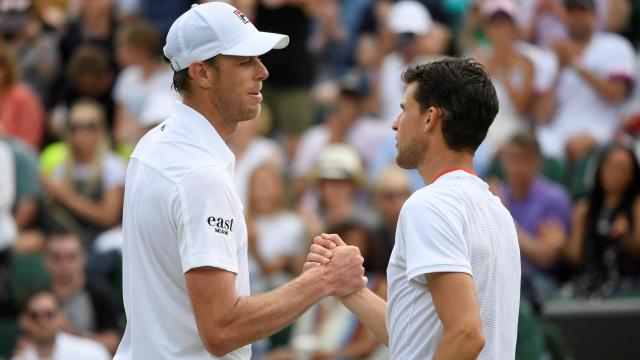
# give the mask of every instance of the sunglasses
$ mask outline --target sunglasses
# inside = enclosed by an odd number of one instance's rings
[[[80,123],[73,123],[73,122],[69,125],[69,129],[72,133],[80,130],[85,131],[96,131],[98,128],[98,124],[94,122]]]
[[[76,253],[64,254],[55,253],[51,253],[47,256],[54,262],[59,262],[64,260],[69,261],[73,261],[77,260],[80,256],[80,255]]]
[[[48,309],[50,310],[40,311],[34,311],[32,310],[27,313],[27,316],[33,321],[38,321],[39,319],[50,320],[58,313],[58,310],[54,309]]]

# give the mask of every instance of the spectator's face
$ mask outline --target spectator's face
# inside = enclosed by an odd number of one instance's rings
[[[80,242],[76,237],[70,236],[65,236],[51,239],[47,246],[45,256],[45,264],[52,277],[54,282],[67,283],[77,279],[77,277],[83,274],[85,262],[85,256]]]
[[[80,11],[82,15],[91,17],[104,16],[108,17],[113,5],[113,0],[81,0],[80,5]]]
[[[530,186],[538,173],[540,166],[540,157],[533,150],[514,144],[507,144],[502,150],[500,156],[501,163],[505,172],[507,182],[512,188],[525,189]]]
[[[319,195],[321,202],[326,209],[336,204],[342,204],[346,202],[352,202],[356,188],[354,181],[349,179],[321,179],[318,184]]]
[[[70,115],[69,129],[70,135],[70,143],[71,147],[74,152],[79,152],[84,154],[88,154],[94,152],[100,137],[100,123],[98,110],[91,106],[78,106],[73,109]]]
[[[494,15],[488,20],[485,23],[485,31],[492,44],[495,46],[509,46],[516,40],[516,27],[514,21],[510,16],[503,13],[499,13]]]
[[[261,91],[262,83],[268,76],[268,71],[257,57],[247,57],[219,55],[213,66],[207,69],[209,73],[209,87],[211,96],[210,100],[215,106],[220,116],[230,122],[237,122],[249,120],[256,118],[260,111],[262,99]]]
[[[119,45],[117,48],[117,52],[116,54],[118,63],[121,67],[125,67],[133,65],[138,65],[143,63],[145,59],[145,52],[141,50],[128,45]]]
[[[376,192],[376,203],[381,216],[388,222],[391,221],[396,223],[403,205],[410,195],[408,188],[398,183],[389,183],[381,186]]]
[[[600,172],[600,179],[605,193],[610,194],[621,194],[628,188],[633,176],[633,163],[634,159],[623,149],[616,148],[608,153],[605,159]]]
[[[260,169],[253,174],[252,181],[250,185],[250,194],[252,207],[256,214],[267,214],[279,209],[284,202],[284,184],[282,178],[272,170],[264,169]]]
[[[594,30],[597,19],[596,11],[586,9],[580,6],[572,6],[567,9],[568,13],[567,20],[567,26],[570,36],[575,40],[584,40],[590,37]]]
[[[396,147],[398,151],[396,161],[399,166],[405,169],[414,169],[421,163],[427,147],[424,137],[424,126],[425,114],[420,111],[419,103],[415,100],[414,96],[417,86],[417,82],[413,82],[406,87],[401,106],[402,110],[392,125],[392,129],[396,131]]]
[[[63,316],[53,294],[49,293],[42,293],[33,298],[28,305],[25,313],[20,316],[19,322],[22,329],[26,333],[30,340],[38,344],[45,344],[53,342],[57,333],[62,326]]]

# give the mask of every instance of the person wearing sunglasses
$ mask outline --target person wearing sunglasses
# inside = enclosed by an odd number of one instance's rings
[[[23,308],[19,317],[19,324],[24,336],[18,345],[13,360],[38,360],[42,359],[57,360],[75,359],[80,360],[102,360],[111,358],[107,350],[97,342],[68,334],[61,330],[65,319],[64,314],[56,297],[50,290],[43,289],[35,291],[27,296],[23,303]]]

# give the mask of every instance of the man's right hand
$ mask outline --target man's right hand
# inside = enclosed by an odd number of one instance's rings
[[[327,285],[329,294],[341,297],[348,295],[366,286],[367,279],[364,275],[364,269],[362,265],[364,260],[358,248],[354,246],[347,246],[336,234],[328,235],[324,234],[315,238],[306,262],[304,266],[305,271],[313,268],[320,267],[323,272],[323,281]]]

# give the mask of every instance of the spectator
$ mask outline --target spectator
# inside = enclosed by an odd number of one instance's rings
[[[342,21],[342,8],[339,0],[322,0],[311,3],[314,5],[315,29],[309,40],[309,48],[314,58],[315,68],[315,76],[314,83],[321,83],[333,80],[341,76],[347,71],[350,54],[350,35],[349,30],[346,25]]]
[[[271,164],[263,164],[252,171],[249,183],[248,216],[249,232],[249,251],[254,266],[259,267],[256,276],[252,281],[252,289],[258,292],[270,291],[287,282],[300,272],[306,250],[308,249],[310,236],[306,231],[305,225],[299,216],[286,208],[286,189],[281,169]]]
[[[301,135],[312,122],[311,103],[309,92],[313,76],[313,64],[311,55],[307,45],[310,34],[311,19],[308,14],[311,0],[295,0],[280,1],[256,0],[255,25],[260,30],[288,35],[293,41],[285,48],[280,51],[264,54],[261,58],[265,66],[269,71],[269,79],[263,86],[263,93],[265,102],[273,112],[274,125],[272,132],[276,134],[280,133],[284,134],[284,145],[288,159],[293,159]]]
[[[490,159],[515,133],[528,128],[527,117],[529,113],[533,95],[534,65],[528,57],[520,53],[517,47],[518,31],[516,22],[517,6],[510,0],[489,0],[483,3],[481,10],[485,32],[491,44],[491,52],[484,60],[485,66],[492,79],[498,98],[500,109],[486,136],[484,146],[488,146],[488,155]]]
[[[116,45],[118,63],[123,69],[118,76],[115,82],[113,96],[116,106],[116,110],[114,122],[114,137],[118,143],[125,143],[132,147],[137,142],[140,125],[140,119],[144,106],[145,101],[152,93],[161,91],[170,92],[173,75],[172,71],[164,64],[159,56],[161,45],[160,35],[151,24],[141,19],[136,19],[120,27],[116,33]],[[180,98],[175,92],[175,99]]]
[[[96,341],[105,346],[110,352],[114,353],[120,341],[118,326],[119,313],[113,290],[108,285],[91,278],[87,279],[84,272],[86,261],[86,255],[80,240],[76,235],[69,233],[54,234],[48,238],[45,250],[45,262],[47,269],[51,275],[51,289],[59,300],[67,321],[63,327],[66,332]]]
[[[632,151],[620,144],[615,144],[603,152],[596,170],[593,188],[587,198],[578,202],[575,207],[573,215],[573,229],[564,253],[568,261],[578,272],[565,290],[565,294],[574,297],[606,297],[640,289],[640,169],[637,158]]]
[[[0,43],[0,125],[6,135],[18,138],[36,150],[40,149],[44,128],[44,109],[40,101],[37,96],[28,86],[21,82],[20,76],[15,57],[6,46]]]
[[[406,171],[400,168],[396,164],[392,164],[382,172],[375,184],[374,191],[374,198],[380,224],[377,237],[381,244],[380,248],[383,259],[384,265],[388,263],[395,240],[396,228],[401,209],[405,202],[411,194],[411,186],[410,179]]]
[[[499,190],[500,196],[513,217],[516,225],[522,260],[521,264],[523,281],[532,285],[534,293],[526,293],[522,295],[535,302],[545,299],[554,294],[557,287],[558,274],[554,273],[554,267],[559,259],[571,226],[571,203],[568,195],[562,187],[543,178],[540,174],[541,165],[543,160],[538,144],[534,136],[527,133],[519,133],[512,137],[500,152],[500,160],[506,176],[506,185]]]
[[[619,104],[631,92],[635,78],[634,52],[630,43],[619,35],[595,31],[597,19],[594,0],[565,0],[565,6],[568,12],[568,29],[569,39],[555,42],[555,48],[561,68],[556,86],[541,98],[536,113],[537,120],[542,123],[537,134],[543,153],[548,156],[567,159],[572,165],[584,159],[596,145],[610,142],[621,122]]]
[[[82,45],[76,50],[66,66],[67,74],[67,84],[63,95],[65,104],[69,107],[81,98],[90,98],[100,103],[105,112],[105,119],[110,131],[113,127],[113,122],[115,110],[115,106],[114,101],[111,95],[111,91],[114,79],[114,73],[109,65],[106,53],[98,47],[91,45]]]
[[[85,99],[79,101],[72,106],[67,129],[66,144],[69,151],[64,163],[57,166],[51,176],[45,176],[41,181],[50,198],[47,211],[47,226],[49,230],[72,231],[80,237],[86,250],[91,252],[95,237],[104,231],[119,224],[121,220],[125,166],[122,160],[115,154],[109,150],[109,140],[107,135],[105,114],[101,106],[94,101]]]
[[[19,318],[20,327],[25,332],[25,339],[16,350],[16,355],[11,359],[16,360],[36,360],[40,359],[63,360],[73,359],[82,360],[96,360],[111,359],[110,355],[106,349],[97,342],[65,333],[62,329],[65,319],[55,295],[50,290],[39,290],[29,295],[24,301],[23,309]]]
[[[268,164],[280,169],[284,169],[285,163],[284,156],[284,152],[281,148],[279,143],[261,135],[263,130],[270,121],[270,111],[264,106],[256,119],[239,123],[236,131],[228,142],[229,147],[236,157],[234,178],[238,194],[243,204],[247,204],[249,188],[249,180],[254,170],[263,165]]]
[[[523,31],[523,38],[527,41],[544,47],[551,48],[556,40],[566,39],[567,35],[566,24],[568,14],[563,4],[563,0],[525,0],[521,2],[521,11],[518,19]]]
[[[293,171],[296,178],[303,178],[310,172],[319,153],[331,144],[342,143],[352,146],[357,152],[366,165],[373,161],[372,156],[374,152],[370,151],[375,148],[388,128],[377,119],[372,118],[363,114],[363,103],[368,94],[369,88],[368,79],[360,72],[351,72],[343,77],[340,82],[340,94],[337,100],[335,111],[326,118],[324,124],[315,126],[306,131],[302,137],[292,165]]]

